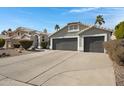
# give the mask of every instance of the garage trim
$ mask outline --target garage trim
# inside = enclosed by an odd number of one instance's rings
[[[79,36],[65,36],[61,37],[54,37],[50,39],[50,49],[53,49],[53,39],[57,39],[68,38],[77,38],[77,47],[78,49],[76,50],[79,50]]]
[[[82,46],[81,44],[82,48],[80,48],[81,51],[84,51],[84,37],[95,37],[100,36],[104,36],[104,41],[107,41],[107,34],[96,34],[92,35],[83,35],[82,38]],[[104,47],[104,49],[104,54],[106,51]],[[81,50],[81,49],[82,49],[83,50]]]

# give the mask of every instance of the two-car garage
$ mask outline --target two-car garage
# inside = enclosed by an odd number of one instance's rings
[[[104,40],[104,36],[94,36],[96,37],[92,36],[94,37],[84,37],[83,40],[84,40],[83,43],[84,43],[82,48],[84,49],[81,49],[85,52],[98,52],[103,53],[104,51],[103,44]],[[52,49],[55,50],[66,50],[77,51],[78,49],[78,44],[79,46],[78,42],[78,38],[56,38],[58,39],[53,39],[52,44]]]

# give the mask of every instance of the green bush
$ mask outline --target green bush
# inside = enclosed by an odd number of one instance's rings
[[[117,39],[123,39],[124,37],[124,21],[122,22],[121,22],[117,25],[116,25],[115,29],[115,33],[114,33]]]
[[[5,42],[5,40],[1,38],[0,39],[0,48],[2,48],[4,46]]]
[[[13,44],[14,46],[14,48],[19,48],[20,46],[20,44]]]
[[[21,40],[19,41],[22,47],[27,50],[28,49],[32,46],[33,42],[32,40]]]
[[[48,42],[42,41],[41,43],[41,47],[44,49],[46,49],[48,44]]]

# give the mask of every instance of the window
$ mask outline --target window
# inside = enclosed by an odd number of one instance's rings
[[[73,30],[73,26],[71,26],[70,25],[69,30]]]
[[[78,25],[75,25],[73,26],[75,31],[76,30],[78,29]]]
[[[68,28],[69,32],[78,31],[79,31],[79,26],[77,25],[72,25],[68,26]]]

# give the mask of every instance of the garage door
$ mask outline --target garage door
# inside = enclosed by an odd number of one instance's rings
[[[77,38],[63,38],[61,39],[53,39],[53,50],[71,50],[76,51],[77,49]]]
[[[104,51],[103,44],[104,40],[104,36],[98,36],[96,37],[85,37],[84,40],[84,51],[87,52],[99,52],[103,53]]]

